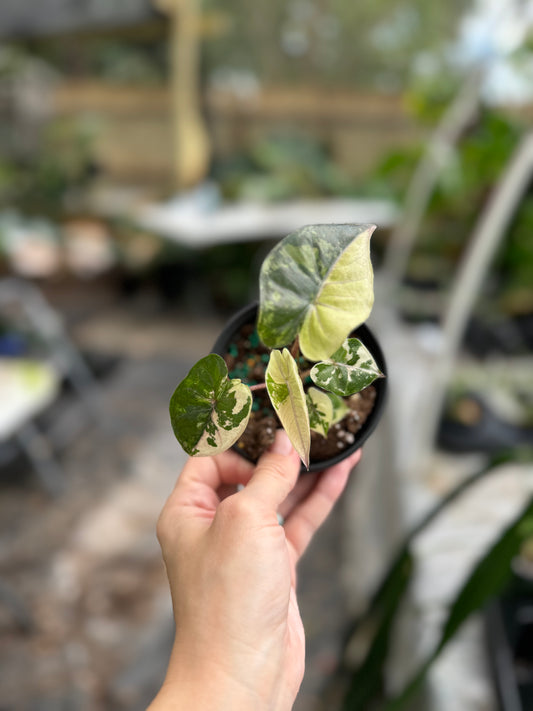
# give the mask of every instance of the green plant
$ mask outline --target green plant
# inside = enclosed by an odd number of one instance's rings
[[[64,213],[66,203],[79,192],[87,188],[94,177],[94,165],[91,157],[92,129],[79,119],[56,119],[43,130],[37,146],[31,153],[13,150],[10,154],[0,156],[0,208],[14,208],[28,214],[45,214],[51,217],[58,217]]]
[[[483,107],[474,121],[463,134],[446,162],[439,171],[439,177],[424,215],[409,262],[406,275],[408,281],[431,283],[446,288],[453,278],[478,219],[524,134],[524,128],[518,120],[490,108]],[[531,303],[532,250],[530,237],[533,218],[529,193],[521,202],[497,257],[490,280],[482,295],[493,311],[495,306],[492,294],[497,284],[505,303],[521,301]],[[421,155],[421,146],[394,150],[385,157],[367,182],[367,192],[376,195],[387,195],[401,203],[405,198],[405,189]]]
[[[356,193],[353,179],[339,167],[330,154],[327,145],[313,138],[294,131],[287,130],[275,134],[269,135],[251,144],[244,153],[219,162],[215,169],[217,179],[225,198],[231,200],[246,200],[272,202],[306,197],[310,198],[324,196],[352,196]]]
[[[275,246],[262,264],[260,275],[260,299],[257,330],[260,339],[270,350],[264,381],[249,385],[236,378],[230,378],[224,358],[216,354],[207,355],[198,362],[176,389],[170,401],[170,418],[175,435],[186,452],[193,456],[216,454],[231,447],[244,432],[250,415],[254,391],[266,389],[275,411],[305,466],[309,466],[310,438],[311,429],[326,437],[330,426],[344,417],[346,407],[342,398],[353,395],[383,376],[369,350],[357,339],[348,336],[369,317],[373,303],[373,274],[370,256],[370,238],[375,228],[370,225],[315,225],[305,227],[291,234]],[[305,393],[304,380],[309,387]]]
[[[356,640],[363,641],[365,651],[355,670],[341,667],[337,672],[336,683],[343,677],[346,689],[345,697],[339,711],[402,711],[410,708],[430,669],[467,619],[474,613],[482,609],[490,600],[504,591],[512,575],[511,563],[520,553],[522,546],[531,539],[533,528],[533,497],[529,496],[515,518],[494,539],[481,554],[463,581],[450,605],[436,641],[402,688],[392,697],[386,691],[385,672],[393,627],[396,623],[404,600],[416,571],[416,561],[413,551],[416,540],[445,510],[488,476],[497,474],[501,466],[511,462],[530,465],[533,460],[533,449],[523,449],[503,451],[493,457],[482,469],[467,477],[429,510],[406,535],[364,612],[352,624],[346,639],[346,647],[353,646]]]

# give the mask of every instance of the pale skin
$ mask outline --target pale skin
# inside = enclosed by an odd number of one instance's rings
[[[290,711],[304,675],[305,637],[296,597],[296,566],[314,534],[324,521],[344,489],[350,472],[360,459],[360,451],[318,475],[310,474],[298,477],[300,462],[285,433],[280,430],[270,451],[263,456],[255,467],[231,451],[212,457],[189,459],[160,516],[157,530],[170,584],[176,627],[175,639],[164,684],[148,711],[166,711],[181,709],[201,711]],[[284,526],[279,525],[277,513],[285,518]],[[237,485],[245,486],[236,492]]]

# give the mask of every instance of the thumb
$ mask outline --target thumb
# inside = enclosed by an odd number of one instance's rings
[[[275,512],[288,495],[295,485],[300,471],[300,459],[284,430],[279,429],[276,433],[274,442],[270,449],[259,459],[254,472],[245,490],[248,495],[260,500]]]

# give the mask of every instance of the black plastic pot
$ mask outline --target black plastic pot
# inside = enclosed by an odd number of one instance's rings
[[[437,442],[440,448],[447,451],[464,453],[469,452],[490,453],[494,454],[504,450],[527,445],[533,441],[533,428],[519,426],[505,421],[497,416],[480,396],[475,393],[465,393],[464,397],[477,405],[480,414],[478,422],[471,424],[465,424],[453,419],[445,413],[441,420],[437,437]]]
[[[386,399],[387,387],[387,377],[377,379],[373,384],[376,391],[376,397],[373,408],[364,424],[356,434],[354,442],[334,457],[316,462],[311,461],[308,471],[302,465],[302,473],[321,471],[343,460],[362,446],[376,427],[382,415]],[[238,312],[230,319],[212,347],[212,352],[223,356],[227,354],[229,345],[238,331],[246,324],[256,322],[258,307],[258,303],[252,303]],[[369,328],[363,324],[349,335],[357,338],[369,349],[382,373],[387,374],[386,362],[379,344]],[[243,457],[248,458],[241,450],[235,447],[234,449]]]

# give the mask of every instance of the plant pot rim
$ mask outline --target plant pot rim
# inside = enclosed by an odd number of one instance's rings
[[[377,379],[373,384],[376,391],[376,399],[373,407],[362,427],[356,434],[354,442],[335,456],[325,460],[311,462],[308,470],[302,464],[301,473],[319,472],[342,461],[362,446],[375,429],[383,413],[387,395],[387,377]],[[223,357],[227,352],[227,347],[235,334],[241,327],[247,323],[255,322],[259,305],[256,301],[249,304],[238,311],[229,319],[213,345],[211,351]],[[359,338],[370,351],[375,359],[382,373],[386,376],[387,372],[386,362],[380,346],[374,335],[366,324],[362,324],[349,335]],[[253,461],[240,449],[233,447],[234,451],[249,461]]]

